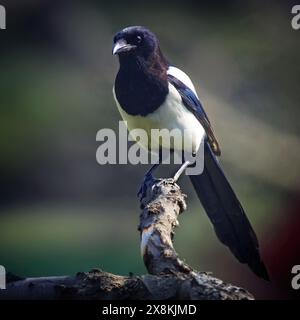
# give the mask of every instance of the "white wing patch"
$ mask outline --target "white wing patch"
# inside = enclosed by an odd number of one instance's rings
[[[173,76],[179,80],[189,88],[193,91],[197,98],[199,99],[199,98],[196,91],[194,86],[191,80],[188,75],[178,68],[173,66],[170,66],[167,72],[168,74]]]

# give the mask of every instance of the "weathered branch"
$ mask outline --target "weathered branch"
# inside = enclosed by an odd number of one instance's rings
[[[178,225],[178,216],[186,209],[185,196],[181,191],[178,185],[171,179],[159,179],[155,180],[151,177],[145,181],[145,191],[141,197],[141,207],[143,210],[140,216],[140,221],[139,230],[141,234],[141,253],[148,271],[151,274],[166,274],[182,272],[189,273],[193,270],[178,258],[178,256],[173,246],[172,239],[174,235],[174,230]]]
[[[142,212],[140,218],[139,230],[141,235],[141,251],[144,262],[150,275],[136,276],[123,276],[115,275],[96,269],[86,273],[79,273],[75,276],[70,276],[18,279],[10,276],[7,290],[0,291],[0,298],[9,299],[126,299],[220,299],[253,299],[252,295],[245,290],[226,283],[204,272],[199,272],[194,270],[179,258],[173,246],[172,239],[174,235],[174,230],[178,224],[178,216],[186,209],[185,196],[178,185],[171,179],[153,179],[149,176],[144,185],[140,201],[141,201]]]

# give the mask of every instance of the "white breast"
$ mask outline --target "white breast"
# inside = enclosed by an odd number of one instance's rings
[[[183,150],[190,151],[191,146],[193,152],[197,152],[201,142],[205,136],[205,131],[200,123],[196,118],[184,105],[180,95],[174,86],[169,83],[169,93],[164,103],[156,110],[152,113],[145,116],[133,116],[126,113],[119,104],[116,98],[114,88],[113,92],[115,100],[120,113],[124,121],[127,121],[127,127],[132,137],[137,141],[136,130],[133,129],[142,129],[147,131],[149,145],[144,145],[142,141],[138,142],[147,149],[150,144],[163,147],[164,148],[172,148],[176,150]],[[151,129],[166,129],[169,131],[176,129],[174,132],[180,132],[184,140],[174,139],[175,140],[163,139],[158,140],[152,135],[151,137]],[[170,67],[170,73],[190,87],[195,92],[194,86],[185,73],[174,67]],[[160,133],[164,138],[164,132]]]

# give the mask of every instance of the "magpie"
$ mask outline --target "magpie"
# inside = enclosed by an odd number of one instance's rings
[[[154,33],[142,26],[130,26],[116,33],[113,40],[113,55],[118,55],[119,61],[119,69],[114,83],[113,92],[117,107],[124,121],[126,121],[129,132],[139,127],[149,133],[151,129],[160,129],[165,128],[169,130],[176,128],[183,131],[188,128],[193,134],[192,148],[194,153],[198,151],[201,141],[204,141],[204,168],[202,174],[189,176],[203,207],[212,223],[217,236],[222,243],[228,247],[236,258],[242,263],[247,264],[254,273],[265,280],[269,280],[268,272],[260,256],[258,240],[254,231],[238,199],[224,173],[217,158],[221,153],[220,147],[210,121],[200,101],[193,84],[188,75],[178,68],[169,63],[160,48],[158,39]]]

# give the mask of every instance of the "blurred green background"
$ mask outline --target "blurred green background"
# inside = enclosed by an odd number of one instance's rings
[[[162,50],[173,64],[181,68],[190,75],[214,127],[222,149],[222,164],[248,215],[260,240],[262,254],[271,273],[272,283],[268,284],[256,277],[243,265],[239,264],[227,249],[220,244],[186,177],[179,182],[188,196],[188,211],[182,215],[175,239],[175,246],[181,257],[198,270],[211,271],[218,277],[248,289],[258,298],[295,298],[297,293],[290,290],[291,269],[294,264],[300,264],[300,209],[300,107],[300,32],[291,28],[291,9],[294,1],[233,1],[211,2],[197,1],[148,2],[129,1],[105,3],[101,1],[52,1],[25,0],[21,1],[0,1],[7,9],[7,30],[0,32],[0,105],[0,264],[13,273],[24,276],[38,276],[72,274],[97,267],[111,272],[125,275],[130,272],[141,274],[146,272],[140,257],[137,227],[140,212],[136,194],[147,166],[117,165],[100,166],[96,161],[96,132],[102,128],[117,128],[120,118],[112,97],[112,87],[118,67],[118,60],[111,55],[112,39],[115,32],[128,25],[146,25],[159,36]],[[159,176],[169,176],[174,172],[167,166],[159,170]]]

